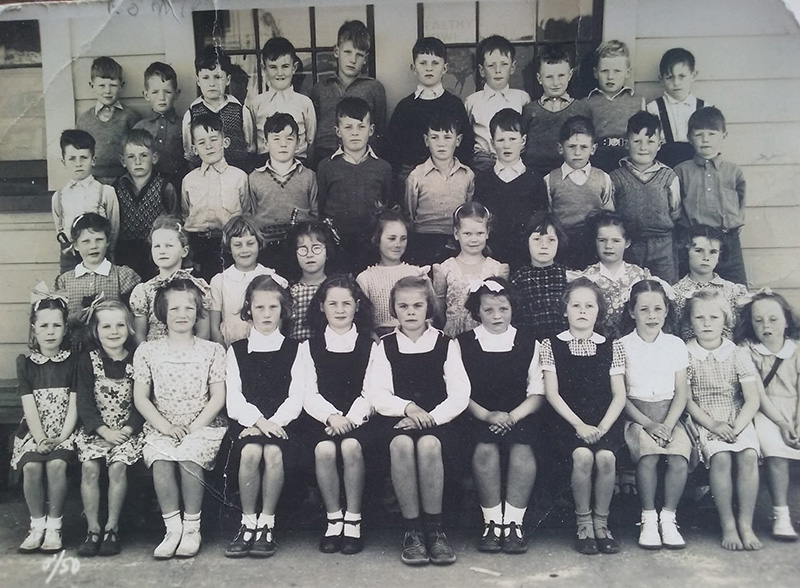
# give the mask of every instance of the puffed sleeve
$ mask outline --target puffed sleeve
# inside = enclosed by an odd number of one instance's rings
[[[152,376],[151,367],[149,364],[149,355],[151,344],[145,343],[138,347],[134,355],[134,380],[148,385],[152,384]]]
[[[135,316],[147,317],[150,313],[150,304],[147,295],[147,287],[145,283],[140,283],[134,287],[130,297],[129,305],[130,309]]]
[[[226,372],[225,349],[219,343],[211,342],[205,342],[212,346],[212,356],[209,371],[208,383],[212,384],[226,381]]]

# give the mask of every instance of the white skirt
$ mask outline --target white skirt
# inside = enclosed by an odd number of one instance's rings
[[[760,412],[755,415],[754,421],[755,427],[762,452],[765,457],[778,457],[796,460],[800,460],[800,449],[796,449],[788,446],[784,443],[778,426],[762,413]]]

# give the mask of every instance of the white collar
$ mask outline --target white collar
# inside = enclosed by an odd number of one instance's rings
[[[252,276],[276,274],[274,270],[266,267],[259,263],[258,263],[254,269],[244,273],[233,265],[230,266],[223,271],[226,278],[237,282],[241,282]]]
[[[592,167],[590,161],[583,167],[579,169],[575,169],[571,167],[565,162],[561,165],[560,170],[561,170],[562,180],[567,178],[571,173],[578,172],[584,174],[587,178],[591,171]]]
[[[753,347],[756,351],[765,356],[773,356],[785,360],[791,358],[797,349],[797,344],[791,339],[786,338],[783,347],[776,353],[774,353],[767,348],[764,344],[760,343],[753,345]]]
[[[39,351],[33,351],[30,356],[32,362],[38,365],[42,365],[48,362],[60,363],[67,359],[70,355],[70,350],[61,350],[52,356],[46,356]]]
[[[425,342],[433,338],[434,340],[440,334],[439,330],[431,326],[428,322],[426,329],[416,341],[412,341],[409,337],[402,332],[399,326],[395,328],[394,332],[399,342],[402,340],[403,344],[408,347],[421,346],[425,345]]]
[[[705,361],[711,354],[718,363],[726,360],[732,355],[737,346],[731,341],[723,337],[721,346],[713,350],[708,350],[700,346],[696,338],[687,343],[687,348],[690,354],[700,361]]]
[[[87,269],[83,262],[82,262],[75,267],[75,277],[78,278],[84,275],[93,273],[104,276],[109,276],[112,266],[111,262],[105,258],[94,270]]]
[[[342,146],[338,146],[340,147],[331,155],[330,159],[334,159],[338,156],[342,156],[349,161],[355,161],[352,157],[345,153]],[[367,157],[371,157],[375,159],[379,159],[377,155],[374,152],[371,146],[368,145],[365,155],[356,163],[360,163],[364,161]]]
[[[505,87],[499,90],[495,90],[489,87],[487,83],[482,90],[486,99],[490,99],[496,95],[499,95],[506,99],[510,89],[510,85],[507,84]]]
[[[255,171],[264,172],[268,169],[275,174],[281,177],[284,177],[292,173],[301,163],[296,157],[288,170],[284,173],[279,172],[272,167],[270,159],[268,157],[265,165],[254,169]]]
[[[515,327],[510,325],[504,333],[496,334],[490,333],[482,324],[475,327],[473,330],[475,337],[480,343],[490,341],[496,346],[501,345],[511,347],[514,343],[517,331]]]
[[[432,100],[437,99],[443,95],[445,91],[441,82],[433,87],[426,87],[420,84],[418,84],[413,96],[416,99],[420,98],[424,100]]]
[[[358,331],[354,324],[350,330],[343,334],[336,333],[330,326],[326,326],[324,333],[325,342],[328,349],[333,347],[337,348],[354,348],[358,335]]]
[[[237,98],[231,94],[226,94],[223,99],[219,107],[215,107],[210,104],[206,102],[202,95],[197,98],[192,102],[190,106],[193,106],[201,103],[208,107],[212,112],[218,112],[230,103],[241,105],[241,104]]]
[[[284,97],[288,99],[291,99],[295,93],[293,88],[290,84],[290,86],[284,90],[277,90],[268,86],[268,88],[265,93],[269,100],[272,100],[278,96]]]
[[[102,110],[106,108],[116,109],[123,110],[122,104],[118,101],[113,104],[114,105],[108,106],[104,105],[99,101],[95,101],[94,111],[96,115]]]
[[[201,174],[204,175],[208,172],[209,169],[213,169],[215,171],[219,174],[223,174],[229,166],[224,157],[216,163],[210,164],[203,162],[200,167]]]
[[[654,160],[652,165],[644,171],[641,171],[635,167],[631,160],[629,156],[621,158],[619,162],[621,166],[628,168],[631,172],[640,176],[643,176],[654,173],[658,171],[662,168],[667,166],[657,160]]]
[[[577,339],[569,330],[565,330],[556,336],[560,341],[568,342],[574,340],[586,340],[584,339]],[[601,344],[607,341],[605,337],[595,332],[593,332],[591,336],[587,340],[591,341],[596,344]]]
[[[432,157],[429,157],[423,164],[423,174],[427,175],[435,170],[440,171],[433,162]],[[462,168],[469,169],[457,159],[459,158],[453,157],[453,165],[447,173],[446,176],[451,176]]]
[[[500,176],[501,172],[506,169],[511,170],[516,173],[517,177],[525,173],[526,169],[527,169],[521,158],[519,159],[511,165],[505,165],[498,161],[494,164],[494,171],[496,175]]]
[[[262,334],[256,328],[251,328],[248,338],[248,353],[255,352],[269,352],[278,350],[282,345],[285,338],[279,329],[275,329],[271,334],[267,335]]]
[[[674,105],[683,105],[695,107],[697,99],[691,92],[684,100],[677,100],[673,98],[668,94],[664,91],[663,96],[665,102]]]
[[[539,98],[538,103],[542,106],[548,102],[566,102],[568,106],[570,104],[575,100],[566,92],[560,96],[548,97],[544,94]]]
[[[598,262],[599,270],[599,275],[603,276],[613,281],[617,281],[626,274],[629,264],[623,261],[617,271],[613,275],[611,272],[602,262]]]
[[[594,89],[590,91],[589,96],[590,97],[595,94],[599,94],[606,98],[607,100],[612,101],[625,92],[629,92],[632,97],[634,94],[633,88],[625,86],[610,98],[598,88],[594,88]]]
[[[634,330],[623,338],[628,342],[637,345],[641,347],[646,346],[650,346],[655,345],[665,340],[664,333],[663,331],[660,331],[654,341],[650,342],[643,340],[634,327]]]
[[[83,179],[78,181],[72,180],[68,180],[66,188],[72,188],[78,186],[83,188],[87,188],[91,185],[96,181],[93,175],[90,175]]]

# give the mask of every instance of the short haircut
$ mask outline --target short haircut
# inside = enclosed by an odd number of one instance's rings
[[[266,119],[263,129],[265,137],[271,133],[281,133],[286,127],[290,127],[291,131],[296,137],[299,136],[299,127],[293,116],[289,114],[281,112],[277,112]]]
[[[719,289],[703,289],[695,292],[689,299],[684,306],[682,320],[684,325],[691,325],[691,316],[693,312],[693,306],[699,301],[716,303],[722,311],[724,318],[724,325],[727,327],[733,327],[733,311],[730,304]]]
[[[62,132],[60,139],[60,147],[63,156],[66,147],[71,146],[78,150],[89,150],[94,157],[95,152],[96,142],[93,136],[86,131],[78,129],[67,129]]]
[[[695,71],[695,57],[691,52],[683,48],[671,48],[665,52],[660,61],[659,66],[660,76],[663,78],[671,74],[675,66],[681,63],[685,63],[691,71]]]
[[[166,229],[175,231],[178,235],[181,246],[188,247],[189,243],[188,234],[179,218],[169,215],[159,215],[154,221],[147,240],[152,244],[152,235],[158,230]]]
[[[525,226],[524,236],[528,240],[533,233],[542,234],[546,234],[548,229],[552,226],[559,242],[559,247],[563,247],[568,243],[568,238],[561,224],[554,213],[547,211],[540,211],[531,216]]]
[[[443,109],[441,109],[433,113],[429,118],[426,126],[427,130],[447,132],[451,130],[454,134],[459,135],[463,132],[459,119],[451,113]]]
[[[722,132],[726,132],[726,123],[724,115],[718,108],[711,106],[707,106],[696,110],[691,115],[688,122],[688,131],[690,134],[694,131],[699,130],[714,130]]]
[[[357,97],[347,96],[340,100],[336,107],[336,116],[337,122],[342,118],[351,118],[362,121],[369,115],[371,116],[371,110],[367,101],[362,98]]]
[[[224,136],[224,126],[221,114],[209,112],[192,117],[190,127],[192,143],[194,143],[194,131],[198,128],[202,128],[209,132],[218,131]]]
[[[358,20],[351,20],[343,23],[339,29],[337,35],[337,47],[342,45],[349,40],[357,50],[368,52],[371,50],[371,35],[366,25],[362,22]]]
[[[601,288],[594,282],[588,278],[584,277],[580,277],[568,283],[562,297],[562,306],[565,313],[568,305],[571,294],[576,290],[583,288],[591,290],[595,295],[598,308],[598,313],[593,331],[598,332],[604,321],[607,310],[605,300]]]
[[[755,333],[752,322],[752,308],[755,303],[762,300],[771,300],[778,304],[783,312],[786,323],[786,329],[783,337],[791,339],[798,339],[800,336],[800,320],[788,301],[781,295],[768,289],[766,289],[753,295],[752,299],[740,309],[737,323],[734,333],[734,341],[738,344],[748,341],[755,343],[760,343]]]
[[[212,46],[205,46],[197,55],[194,62],[195,68],[195,72],[198,73],[202,70],[214,70],[218,65],[227,74],[230,72],[231,64],[230,58],[221,48]]]
[[[122,301],[107,299],[101,301],[95,306],[88,323],[88,336],[90,348],[97,350],[102,348],[98,333],[98,324],[99,326],[98,314],[102,311],[118,311],[122,312],[127,326],[128,336],[124,344],[124,348],[130,352],[135,350],[136,346],[136,342],[134,328],[134,317],[131,311]]]
[[[94,232],[103,232],[108,239],[111,233],[111,222],[105,217],[97,213],[89,212],[80,215],[76,217],[70,229],[70,236],[72,243],[76,242],[84,230],[90,230]]]
[[[205,310],[203,306],[203,294],[193,280],[185,278],[178,278],[167,281],[163,286],[156,290],[155,297],[153,303],[153,311],[157,319],[165,324],[167,323],[168,305],[167,294],[170,292],[187,292],[191,293],[194,299],[196,310],[196,318],[200,319],[205,317]]]
[[[721,230],[707,225],[699,224],[695,224],[690,227],[686,237],[685,248],[690,250],[694,245],[694,240],[698,238],[704,238],[710,241],[716,241],[719,246],[720,257],[719,258],[720,262],[725,259],[727,253],[724,241],[724,235]]]
[[[480,313],[481,297],[485,295],[496,297],[503,296],[508,300],[512,311],[512,320],[519,301],[517,294],[512,285],[504,278],[497,276],[493,276],[484,280],[477,290],[470,292],[464,304],[464,307],[475,321],[481,322]],[[498,291],[491,289],[487,286],[487,282],[493,282],[502,288]]]
[[[404,214],[397,208],[387,208],[380,213],[376,219],[372,236],[371,243],[375,248],[379,248],[380,240],[386,225],[392,222],[399,222],[404,225],[409,234],[411,230],[411,224]]]
[[[487,37],[479,42],[476,51],[477,63],[482,65],[485,61],[486,55],[495,51],[507,56],[513,61],[515,58],[516,52],[512,43],[507,39],[499,35],[492,35]]]
[[[499,129],[508,132],[518,132],[525,136],[525,131],[523,130],[522,117],[520,113],[511,108],[504,108],[497,112],[490,120],[489,126],[491,137],[494,138],[495,132]]]
[[[144,147],[153,152],[157,151],[155,143],[155,139],[151,133],[147,130],[142,128],[134,128],[125,133],[121,142],[121,146],[123,151],[127,145],[132,145]]]
[[[587,235],[595,239],[600,228],[607,227],[618,227],[621,231],[625,239],[631,241],[633,230],[631,221],[615,211],[602,209],[600,210],[592,211],[586,218]]]
[[[341,288],[349,291],[358,305],[354,319],[354,323],[359,333],[368,334],[372,330],[373,316],[373,305],[351,274],[334,274],[326,279],[319,287],[309,303],[307,311],[307,322],[312,331],[318,335],[322,335],[328,324],[324,312],[321,308],[325,301],[329,290],[333,288]]]
[[[587,117],[578,115],[568,118],[562,125],[559,134],[559,142],[563,143],[568,140],[573,136],[579,134],[590,136],[594,142],[596,135],[595,127],[591,119]]]
[[[122,81],[122,68],[120,64],[112,58],[106,56],[102,56],[97,58],[92,62],[90,74],[93,81],[96,78],[101,78],[112,79]]]
[[[229,251],[232,238],[252,236],[256,238],[259,250],[263,248],[265,243],[264,237],[254,217],[246,214],[242,214],[233,217],[226,222],[222,229],[222,243]]]
[[[671,334],[680,333],[680,327],[674,303],[670,299],[664,287],[664,282],[656,279],[645,279],[637,282],[632,285],[630,291],[629,298],[625,305],[627,312],[623,313],[620,321],[619,334],[626,334],[632,332],[636,327],[636,323],[633,317],[639,295],[647,293],[658,293],[662,298],[664,306],[667,312],[662,330],[667,333]]]
[[[442,58],[446,63],[447,59],[447,52],[446,47],[440,39],[436,37],[425,37],[417,40],[412,48],[412,59],[416,60],[419,55],[432,55]]]
[[[626,131],[627,135],[635,135],[644,130],[649,138],[654,135],[660,136],[661,128],[660,120],[657,116],[645,111],[640,111],[629,118]]]
[[[175,88],[177,88],[177,75],[173,67],[165,63],[156,61],[150,64],[146,69],[144,73],[144,79],[145,89],[147,86],[148,80],[153,77],[158,77],[164,82],[172,81]]]
[[[603,43],[596,49],[595,54],[597,62],[603,58],[625,57],[630,65],[630,50],[627,44],[619,40],[613,39]]]
[[[540,71],[543,64],[548,64],[553,65],[561,63],[566,63],[572,69],[574,66],[574,59],[571,52],[561,45],[546,45],[540,50],[537,61],[538,61],[538,71]]]
[[[420,290],[425,294],[427,305],[426,314],[426,318],[432,318],[436,311],[438,303],[431,281],[427,276],[406,276],[397,281],[390,291],[390,313],[393,318],[397,318],[395,306],[398,291],[405,290]]]
[[[287,39],[283,37],[273,37],[266,41],[262,49],[261,55],[264,62],[269,61],[275,61],[285,55],[289,55],[294,63],[296,59],[296,51],[294,45]]]
[[[270,275],[258,275],[248,285],[244,295],[243,303],[239,315],[243,321],[252,321],[252,300],[254,293],[259,291],[268,292],[274,292],[279,295],[281,306],[281,331],[285,328],[287,322],[291,319],[293,311],[293,300],[291,295],[287,289],[282,286]]]
[[[65,333],[60,345],[60,349],[70,349],[70,326],[68,318],[69,314],[66,298],[48,297],[40,300],[32,304],[29,319],[29,330],[28,347],[32,350],[39,351],[39,346],[36,340],[34,330],[34,326],[38,312],[44,310],[56,310],[60,312],[62,320],[64,324]]]

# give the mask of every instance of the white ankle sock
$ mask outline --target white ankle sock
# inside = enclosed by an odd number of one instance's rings
[[[514,523],[521,527],[526,510],[526,508],[519,508],[513,506],[507,502],[505,502],[504,507],[503,524],[505,525],[504,530],[506,535],[510,534],[510,528],[507,526],[511,523]]]
[[[261,528],[262,527],[266,527],[272,529],[275,525],[275,514],[270,515],[263,513],[258,515],[257,523],[257,527]]]
[[[47,518],[46,516],[39,518],[30,517],[30,526],[31,530],[43,531],[45,528]]]
[[[773,512],[775,519],[787,518],[791,517],[790,516],[789,506],[783,506],[779,507],[773,507]]]
[[[338,536],[342,534],[344,525],[342,519],[343,514],[341,509],[337,511],[326,513],[327,519],[327,526],[325,536]]]
[[[164,521],[167,531],[179,531],[182,527],[182,521],[180,515],[180,511],[173,511],[173,512],[161,514]]]
[[[344,516],[344,521],[354,523],[356,524],[348,524],[344,525],[344,535],[353,538],[360,538],[361,534],[360,531],[361,513],[354,513],[347,511]]]
[[[47,516],[44,527],[45,529],[56,530],[60,530],[62,527],[62,517],[51,517]]]
[[[482,513],[483,513],[484,523],[488,525],[490,522],[494,522],[497,526],[495,529],[495,535],[500,536],[501,528],[500,530],[500,525],[502,525],[503,519],[502,502],[493,507],[481,507]]]

